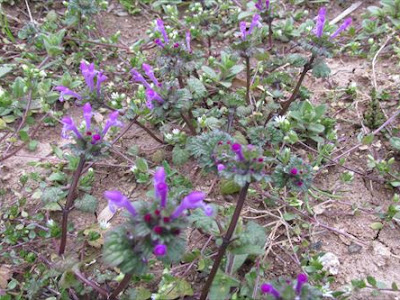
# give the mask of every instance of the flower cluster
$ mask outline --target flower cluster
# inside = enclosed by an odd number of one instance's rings
[[[156,30],[160,32],[163,37],[164,42],[160,39],[158,38],[154,40],[155,44],[164,49],[170,42],[168,35],[165,28],[164,23],[161,19],[157,19],[156,22]],[[185,36],[185,40],[186,46],[185,44],[186,49],[185,49],[188,53],[192,53],[191,44],[191,36],[190,31],[187,31]],[[173,48],[177,49],[181,47],[182,46],[178,43],[173,43]]]
[[[263,11],[264,9],[263,1],[262,0],[258,0],[256,4],[255,3],[255,7],[260,11]],[[270,0],[266,0],[265,3],[265,10],[268,11],[270,7]]]
[[[276,167],[272,177],[277,186],[283,188],[281,187],[287,186],[293,190],[302,191],[300,190],[306,191],[310,187],[312,180],[313,174],[312,169],[309,165],[304,163],[301,159],[294,157],[293,156],[287,165],[279,165]]]
[[[205,196],[203,192],[194,191],[190,193],[176,206],[173,201],[168,201],[168,197],[169,187],[166,181],[167,177],[163,167],[157,169],[154,176],[154,188],[156,201],[152,204],[136,205],[140,208],[135,208],[126,196],[118,191],[105,191],[104,196],[108,199],[110,211],[115,212],[116,207],[124,208],[130,213],[137,236],[144,239],[144,244],[152,246],[152,253],[158,257],[165,257],[168,253],[169,245],[173,245],[176,241],[177,236],[179,236],[186,225],[185,216],[184,211],[192,209],[201,208],[207,216],[212,216],[213,212],[213,208],[204,202]]]
[[[103,71],[99,71],[95,69],[94,63],[86,64],[83,60],[80,65],[80,69],[85,81],[85,82],[91,93],[95,91],[98,98],[101,94],[101,84],[108,79],[103,73]],[[82,101],[83,97],[79,94],[75,92],[64,86],[56,86],[54,89],[60,92],[59,102],[63,102],[65,96],[70,96],[77,99],[78,101]]]
[[[316,25],[313,31],[317,38],[321,38],[323,36],[325,24],[326,22],[326,8],[322,7],[319,11],[316,22]],[[352,19],[350,18],[346,18],[348,19],[345,19],[342,25],[332,34],[331,34],[329,38],[330,40],[336,37],[342,32],[346,30],[351,24],[352,23]]]
[[[241,37],[243,41],[246,41],[247,36],[251,35],[252,31],[253,33],[254,28],[258,26],[259,28],[261,25],[260,20],[261,18],[259,14],[255,14],[250,25],[249,29],[247,29],[247,25],[245,21],[240,22],[239,26],[241,34]]]
[[[86,103],[82,108],[83,112],[83,116],[85,120],[84,131],[82,128],[81,130],[75,125],[74,120],[70,117],[64,117],[62,120],[63,127],[61,136],[64,138],[68,138],[69,136],[68,132],[72,132],[76,140],[80,142],[85,150],[86,149],[89,148],[89,145],[96,145],[100,144],[110,128],[114,126],[122,127],[122,122],[118,120],[119,113],[116,111],[110,113],[109,117],[103,129],[97,128],[92,128],[91,120],[93,116],[92,109],[90,103]]]
[[[302,273],[297,276],[297,280],[294,283],[289,280],[286,281],[287,286],[282,287],[284,290],[289,286],[293,288],[296,295],[297,296],[301,296],[304,285],[307,283],[308,279],[307,275]],[[274,285],[267,283],[263,283],[260,288],[262,293],[262,294],[271,295],[274,299],[278,300],[282,299],[281,296],[281,292],[279,292],[277,288],[274,287]]]
[[[143,84],[146,89],[145,96],[146,94],[146,104],[149,109],[154,109],[154,102],[161,104],[165,103],[164,102],[162,98],[152,87],[146,80],[136,69],[132,69],[131,72],[132,77],[133,75],[133,80],[139,83]],[[162,85],[155,76],[153,70],[151,66],[147,64],[143,64],[142,67],[147,77],[153,82],[155,86],[159,88],[163,86]]]
[[[224,142],[220,141],[217,146],[212,156],[219,174],[227,178],[233,178],[239,185],[243,186],[245,182],[258,181],[265,175],[263,172],[265,159],[262,154],[259,148],[253,145],[244,146],[238,143],[234,143],[230,141]]]

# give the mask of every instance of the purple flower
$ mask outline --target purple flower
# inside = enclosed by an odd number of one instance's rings
[[[86,130],[89,131],[91,126],[91,119],[93,115],[92,110],[90,103],[86,103],[83,107],[83,115],[85,120],[86,126]]]
[[[162,208],[166,207],[167,198],[168,194],[168,186],[166,183],[166,175],[165,171],[163,167],[159,167],[155,173],[154,178],[154,182],[155,196],[156,198],[160,198],[160,203]]]
[[[159,244],[155,246],[153,250],[153,254],[158,257],[161,257],[166,255],[167,251],[167,246],[163,244]]]
[[[191,35],[190,31],[187,31],[186,34],[186,44],[187,50],[190,54],[192,52],[191,47]]]
[[[293,168],[290,170],[290,174],[293,175],[297,175],[298,173],[298,169],[297,168]]]
[[[61,134],[63,138],[68,138],[67,133],[69,131],[75,132],[74,133],[78,139],[81,139],[82,137],[73,120],[71,117],[64,117],[61,122],[62,122],[63,125],[62,134]]]
[[[261,26],[260,19],[261,19],[260,15],[256,14],[253,17],[252,21],[250,25],[250,27],[247,34],[250,35],[256,26],[260,27]]]
[[[92,137],[92,142],[90,143],[95,144],[101,140],[101,135],[99,134],[94,134]]]
[[[275,299],[279,299],[281,295],[280,294],[271,284],[262,284],[261,287],[261,292],[264,294],[271,294]]]
[[[307,283],[308,279],[307,275],[303,273],[300,273],[297,277],[297,282],[295,290],[297,295],[300,295],[301,293],[302,286],[306,283]]]
[[[344,22],[330,37],[330,39],[332,39],[339,35],[340,33],[344,31],[351,25],[352,21],[352,19],[350,18],[346,18]]]
[[[132,69],[130,72],[133,77],[133,80],[137,82],[141,83],[147,88],[151,88],[150,84],[146,81],[142,75],[135,69]]]
[[[156,92],[151,88],[147,88],[145,93],[147,101],[146,103],[149,109],[153,109],[154,108],[153,103],[154,100],[160,103],[160,104],[164,103],[164,100],[160,97],[158,93]]]
[[[151,66],[147,64],[143,63],[142,67],[145,72],[146,75],[152,80],[155,85],[160,86],[162,86],[161,85],[157,79],[154,74],[154,72]]]
[[[158,38],[154,40],[154,43],[162,48],[166,47],[165,46],[163,42],[159,39]]]
[[[55,89],[56,90],[60,92],[61,92],[59,97],[59,101],[62,102],[64,101],[64,96],[71,96],[81,101],[82,99],[82,98],[79,94],[74,92],[68,88],[64,86],[56,86]]]
[[[221,164],[218,164],[217,167],[218,172],[220,172],[224,170],[226,168],[225,165]]]
[[[119,113],[118,111],[114,111],[109,115],[109,119],[107,120],[104,128],[102,132],[103,136],[105,136],[108,131],[110,127],[114,126],[121,127],[123,126],[123,124],[122,122],[118,120]]]
[[[247,27],[246,22],[242,21],[239,25],[242,37],[243,42],[244,41],[246,40],[247,32]]]
[[[261,11],[263,10],[263,7],[262,0],[258,0],[256,4],[255,5],[256,8]]]
[[[178,218],[185,210],[190,209],[202,208],[207,216],[211,216],[213,214],[213,210],[211,206],[207,205],[204,201],[205,195],[203,192],[199,192],[195,191],[186,196],[182,201],[178,207],[176,207],[176,208],[171,216],[172,219]]]
[[[231,146],[231,150],[236,154],[239,161],[244,161],[245,159],[243,154],[242,147],[240,144],[236,143]]]
[[[82,74],[84,77],[85,81],[91,92],[93,92],[94,88],[94,78],[97,74],[98,71],[95,70],[94,63],[88,64],[87,64],[83,61],[81,61],[80,67]]]
[[[136,216],[136,210],[128,199],[128,198],[123,195],[120,191],[107,191],[105,192],[104,193],[104,197],[108,199],[109,208],[112,213],[115,213],[116,209],[117,208],[122,207],[120,208],[125,208],[132,216]]]
[[[97,80],[96,85],[97,95],[100,95],[101,91],[101,83],[107,80],[108,78],[108,77],[104,75],[102,71],[99,71],[97,75]]]
[[[313,32],[319,38],[321,38],[322,37],[325,24],[326,20],[326,9],[327,8],[323,7],[319,10],[318,18],[317,16],[316,26]]]
[[[265,4],[266,6],[266,10],[269,10],[270,4],[270,0],[266,0]]]
[[[256,14],[253,17],[252,21],[248,30],[247,31],[247,27],[246,22],[240,22],[239,26],[240,28],[242,39],[244,41],[246,40],[247,36],[251,34],[256,26],[261,26],[260,19],[260,15]]]
[[[167,45],[169,42],[169,41],[164,25],[163,21],[161,19],[157,19],[156,23],[157,25],[157,30],[163,35],[164,41]]]

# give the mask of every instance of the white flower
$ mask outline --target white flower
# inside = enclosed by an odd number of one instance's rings
[[[178,129],[173,129],[172,132],[175,136],[176,135],[180,133],[180,130]]]
[[[286,120],[286,116],[276,116],[274,119],[274,123],[275,121],[276,125],[280,125],[281,124]]]

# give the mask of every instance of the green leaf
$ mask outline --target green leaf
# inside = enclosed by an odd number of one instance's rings
[[[313,65],[312,74],[317,78],[325,78],[329,76],[331,72],[331,70],[325,62],[324,60],[319,60]]]
[[[45,204],[51,203],[55,203],[64,198],[65,198],[68,193],[68,191],[63,191],[61,188],[57,187],[49,187],[45,189],[42,194],[41,199]]]
[[[212,300],[218,300],[227,299],[229,295],[231,288],[239,286],[240,282],[234,278],[231,277],[219,271],[215,277],[215,278],[212,284],[209,294],[209,299]]]
[[[31,140],[28,145],[28,150],[34,152],[32,151],[36,151],[38,145],[38,141],[36,140]]]
[[[237,193],[240,191],[241,187],[232,180],[226,180],[222,179],[220,185],[220,190],[221,194],[225,195],[229,195]]]
[[[383,223],[379,222],[375,222],[371,224],[370,223],[370,227],[375,230],[379,230],[383,228]]]
[[[12,71],[12,67],[7,65],[2,65],[4,66],[0,66],[0,78],[4,76],[8,73]]]
[[[396,137],[392,137],[391,139],[390,137],[390,142],[391,146],[397,150],[400,150],[400,138]]]
[[[365,280],[352,280],[351,283],[355,288],[361,289],[366,287],[367,286]]]
[[[98,205],[98,201],[97,198],[89,194],[85,194],[83,197],[76,200],[75,201],[75,207],[79,210],[83,212],[94,213],[97,209]]]
[[[188,151],[189,150],[183,149],[178,145],[177,145],[173,148],[172,155],[172,160],[175,165],[179,166],[185,164],[188,160],[190,156],[190,155]]]
[[[57,172],[55,172],[51,174],[48,178],[49,181],[54,181],[63,182],[66,178],[66,177],[65,173]]]
[[[19,135],[22,141],[24,142],[28,142],[29,140],[29,136],[27,132],[23,130],[21,130],[20,132],[19,130]]]
[[[260,255],[264,253],[264,246],[267,240],[267,237],[265,228],[258,224],[252,221],[249,221],[246,226],[244,232],[240,233],[238,237],[240,238],[237,241],[233,242],[229,249],[230,252],[237,255],[239,254]]]
[[[371,135],[364,136],[362,139],[363,146],[364,145],[368,145],[372,144],[372,143],[374,139],[374,135],[371,134]]]
[[[367,281],[371,286],[376,287],[377,282],[375,278],[371,276],[367,276]]]
[[[202,210],[198,209],[192,211],[191,215],[188,217],[189,221],[192,225],[194,227],[201,229],[205,232],[209,233],[213,235],[217,235],[219,233],[219,229],[215,221],[212,217],[206,216]],[[217,213],[218,209],[213,205],[214,212]]]
[[[139,157],[136,160],[136,166],[138,170],[139,171],[145,173],[149,172],[148,171],[148,165],[146,159]]]
[[[200,99],[208,95],[207,90],[204,85],[202,81],[194,77],[190,77],[187,81],[188,86],[190,91],[191,91],[195,98]]]
[[[400,290],[399,289],[396,283],[394,281],[391,286],[392,290],[396,291]]]
[[[215,81],[218,81],[219,77],[217,73],[214,70],[207,66],[202,66],[202,71],[211,79]]]
[[[176,281],[168,282],[168,284],[164,285],[160,288],[159,294],[161,298],[160,299],[170,300],[179,298],[183,298],[186,296],[193,296],[193,291],[190,284],[186,281],[186,280],[177,278],[174,280]]]

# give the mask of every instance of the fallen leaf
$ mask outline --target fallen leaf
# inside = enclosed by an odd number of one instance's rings
[[[6,289],[8,284],[9,279],[11,279],[11,270],[9,265],[1,265],[0,268],[0,288],[2,289]]]

